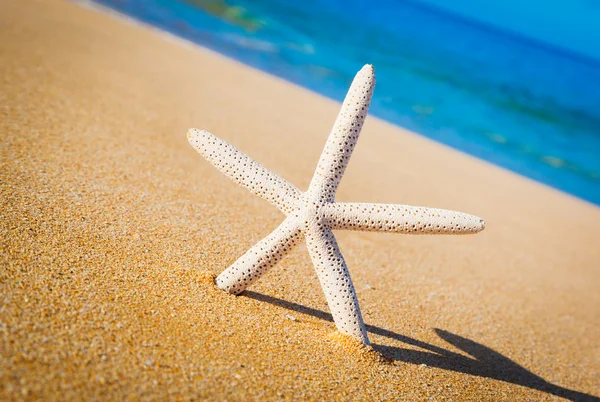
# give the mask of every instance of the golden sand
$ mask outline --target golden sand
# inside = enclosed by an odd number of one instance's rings
[[[368,233],[338,233],[339,242],[353,276],[374,349],[364,348],[335,334],[335,328],[305,248],[301,246],[245,294],[236,298],[213,287],[212,278],[281,222],[279,211],[227,180],[188,145],[185,134],[190,127],[207,128],[302,189],[306,187],[339,107],[336,103],[205,50],[170,39],[157,31],[67,2],[55,0],[0,0],[0,326],[0,400],[70,399],[357,400],[545,400],[561,396],[578,401],[600,395],[600,209],[369,117],[337,196],[342,201],[403,203],[462,210],[484,217],[488,227],[481,235],[461,237],[421,237]]]

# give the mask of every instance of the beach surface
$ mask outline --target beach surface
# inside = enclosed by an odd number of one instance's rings
[[[302,244],[248,291],[237,298],[215,288],[211,279],[282,222],[283,215],[274,207],[231,182],[197,154],[185,139],[189,127],[206,128],[302,189],[306,189],[340,105],[335,102],[158,31],[81,5],[58,0],[0,1],[0,389],[0,400],[70,399],[353,400],[593,400],[600,395],[600,209],[596,207],[376,119],[369,117],[339,190],[339,201],[401,203],[459,210],[484,217],[487,230],[475,236],[418,236],[349,232],[336,233],[357,291],[374,350],[364,349],[338,336],[305,248]]]

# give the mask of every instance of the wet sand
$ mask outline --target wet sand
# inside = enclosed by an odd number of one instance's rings
[[[0,266],[0,400],[54,399],[371,400],[551,400],[560,396],[573,400],[587,400],[600,395],[600,209],[369,116],[338,193],[338,200],[411,204],[459,210],[486,218],[486,231],[474,236],[424,236],[347,232],[336,233],[352,275],[374,350],[362,348],[338,336],[304,245],[299,247],[241,297],[230,296],[215,288],[210,280],[279,224],[284,216],[274,207],[226,179],[187,144],[186,133],[191,126],[208,129],[302,189],[306,188],[339,107],[337,103],[198,47],[174,39],[155,30],[65,1],[42,0],[0,1]]]

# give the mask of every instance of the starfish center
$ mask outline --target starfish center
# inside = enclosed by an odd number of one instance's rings
[[[317,204],[313,201],[309,199],[306,199],[302,202],[301,202],[296,213],[296,216],[301,224],[303,230],[321,223],[323,220],[324,215],[321,206]]]

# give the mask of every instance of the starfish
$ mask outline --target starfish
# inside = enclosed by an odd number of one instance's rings
[[[484,228],[484,221],[476,216],[447,210],[391,204],[380,204],[335,202],[335,194],[358,139],[373,94],[375,83],[374,68],[366,64],[357,74],[353,81],[327,141],[307,191],[303,193],[293,185],[264,167],[228,143],[204,130],[190,129],[188,133],[188,141],[202,156],[223,173],[238,184],[273,204],[286,215],[284,221],[270,234],[250,249],[216,278],[216,286],[237,296],[282,259],[304,236],[308,250],[337,328],[341,333],[352,336],[366,345],[370,344],[353,284],[347,267],[332,230],[341,229],[365,231],[380,231],[411,234],[467,234],[479,232]]]

